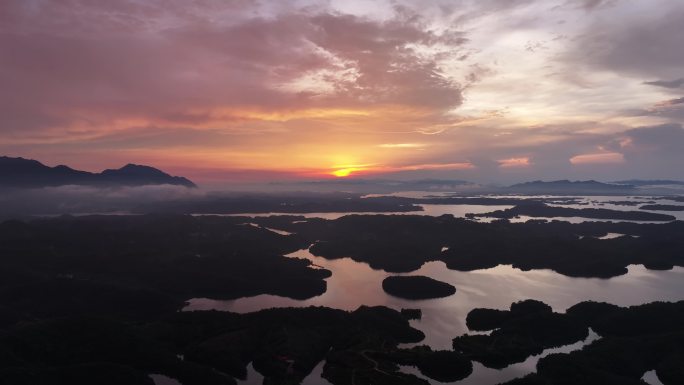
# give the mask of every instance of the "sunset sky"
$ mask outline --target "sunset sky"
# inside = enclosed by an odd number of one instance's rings
[[[147,164],[200,181],[293,179],[353,177],[413,178],[440,177],[503,182],[534,179],[684,178],[684,0],[446,0],[340,1],[156,0],[1,0],[0,5],[0,155],[20,156],[91,171],[132,163]]]

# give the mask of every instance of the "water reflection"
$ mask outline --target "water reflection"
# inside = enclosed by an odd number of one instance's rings
[[[449,270],[443,262],[428,262],[417,271],[409,274],[423,275],[449,283],[457,287],[456,295],[445,298],[415,301],[388,296],[381,288],[381,281],[390,274],[380,270],[371,269],[367,264],[356,262],[349,258],[330,260],[312,255],[306,248],[287,256],[294,258],[305,258],[333,272],[328,280],[328,290],[322,295],[304,301],[269,295],[263,295],[229,301],[205,299],[191,299],[184,310],[208,310],[212,309],[244,313],[274,307],[324,306],[352,311],[362,305],[385,305],[396,309],[405,308],[422,308],[423,319],[411,321],[411,325],[425,332],[427,338],[419,344],[428,344],[434,349],[451,349],[451,338],[469,332],[464,321],[468,312],[477,307],[507,309],[512,302],[530,298],[538,299],[548,304],[556,311],[565,311],[568,307],[585,300],[603,301],[623,306],[637,305],[654,301],[675,301],[684,299],[684,268],[678,266],[669,271],[651,271],[640,265],[629,265],[627,274],[609,279],[567,277],[549,270],[523,271],[508,265],[468,272]],[[560,348],[545,350],[542,355],[530,357],[524,362],[512,365],[502,370],[489,369],[474,361],[474,373],[458,384],[493,384],[519,377],[534,371],[538,359],[550,353],[576,350],[596,339],[596,334],[591,332],[587,340]],[[303,384],[321,384],[323,380],[320,376],[324,362],[321,362]],[[263,377],[250,368],[250,375],[244,384],[260,384]],[[412,374],[415,368],[403,368]]]
[[[566,204],[562,203],[556,204],[548,204],[551,206],[573,208],[601,208],[622,211],[639,211],[665,214],[673,216],[678,220],[684,220],[684,211],[652,210],[641,210],[639,207],[646,204],[671,205],[673,204],[672,200],[648,197],[618,196],[587,196],[585,197],[574,197],[581,200],[578,204]]]
[[[451,349],[451,338],[469,332],[464,321],[468,312],[477,307],[507,309],[511,303],[530,298],[541,300],[560,312],[579,302],[590,300],[607,302],[622,306],[630,306],[656,301],[676,301],[684,299],[684,268],[676,267],[669,271],[651,271],[640,265],[629,265],[627,274],[609,279],[567,277],[549,270],[522,271],[509,265],[501,265],[494,268],[465,272],[449,270],[443,262],[430,262],[408,275],[424,275],[456,286],[457,293],[447,298],[415,301],[398,298],[386,294],[381,287],[382,280],[391,274],[347,258],[332,260],[314,256],[304,248],[287,256],[294,258],[305,258],[334,273],[327,279],[328,287],[324,294],[304,301],[269,295],[264,295],[227,301],[202,298],[190,300],[184,311],[213,309],[243,313],[274,307],[291,307],[324,306],[352,311],[362,305],[382,305],[397,309],[406,308],[422,308],[422,319],[411,321],[411,325],[425,332],[426,339],[419,344],[428,344],[434,349]],[[489,369],[474,361],[474,374],[457,384],[493,384],[507,381],[533,372],[539,358],[549,354],[576,350],[596,339],[596,334],[591,332],[587,340],[559,348],[545,350],[540,356],[533,356],[521,363],[515,364],[501,370]],[[463,217],[468,213],[481,213],[507,209],[513,206],[457,205],[432,205],[421,205],[424,211],[403,213],[372,213],[374,214],[423,215],[438,216],[446,214]],[[582,200],[577,204],[566,204],[559,201],[558,206],[578,208],[602,207],[617,210],[638,210],[638,205],[613,203],[618,200],[627,202],[643,200],[643,197],[574,197]],[[566,218],[536,218],[521,216],[510,221],[523,222],[532,219],[558,220],[579,223],[587,221],[619,221],[590,219],[578,217]],[[324,363],[322,361],[304,381],[303,385],[328,384],[320,376]],[[261,384],[264,378],[249,365],[247,379],[242,384]],[[303,217],[333,219],[355,213],[305,213]],[[645,382],[654,385],[661,384],[653,372],[647,372],[644,377]],[[658,212],[684,219],[684,212]],[[403,371],[420,375],[414,367],[402,367]],[[600,239],[611,239],[624,234],[610,233]],[[493,218],[478,218],[485,223]],[[252,215],[268,216],[274,213]],[[638,223],[662,223],[642,221]]]
[[[307,250],[299,250],[288,257],[306,258],[334,273],[327,279],[328,287],[324,294],[307,300],[297,300],[271,295],[263,295],[227,301],[200,298],[190,300],[184,310],[208,310],[212,309],[244,313],[274,307],[324,306],[352,311],[362,305],[382,305],[397,309],[404,308],[421,308],[423,312],[422,320],[411,321],[413,326],[423,331],[426,335],[425,343],[436,349],[451,349],[451,338],[469,332],[464,322],[468,312],[477,307],[507,309],[512,302],[533,298],[547,303],[556,311],[563,311],[576,303],[588,300],[602,301],[624,306],[634,305],[656,301],[675,301],[684,299],[684,268],[678,266],[669,271],[651,271],[640,265],[629,265],[627,274],[609,279],[567,277],[549,270],[522,271],[509,265],[501,265],[494,268],[465,272],[449,270],[443,262],[428,262],[418,270],[409,274],[426,276],[452,284],[457,288],[456,294],[445,298],[418,301],[402,299],[388,295],[381,288],[381,281],[390,274],[380,270],[371,269],[367,264],[356,262],[348,258],[332,260],[314,256]]]
[[[655,369],[650,371],[647,371],[642,378],[643,381],[650,385],[663,385],[663,384],[657,376]]]
[[[182,383],[177,380],[164,375],[158,374],[152,374],[148,377],[150,377],[155,385],[183,385]]]
[[[321,377],[321,376],[325,362],[324,360],[318,363],[313,369],[311,373],[302,381],[300,385],[331,385],[329,381]],[[257,372],[254,368],[251,362],[247,365],[247,376],[245,380],[237,380],[237,383],[243,385],[263,385],[264,376]]]
[[[425,204],[418,205],[423,208],[423,212],[412,212],[411,214],[416,214],[434,216],[439,216],[449,214],[455,217],[465,217],[466,214],[480,214],[500,210],[505,210],[515,207],[511,205],[477,205],[467,204],[447,205]]]
[[[264,376],[257,372],[254,368],[251,361],[246,367],[247,373],[247,377],[243,380],[237,379],[237,384],[250,385],[261,385],[263,382]]]
[[[541,358],[554,353],[569,353],[573,351],[578,350],[600,338],[601,337],[589,328],[589,334],[585,340],[576,342],[576,343],[556,348],[546,349],[541,354],[528,357],[524,362],[514,364],[502,369],[494,369],[488,368],[478,362],[473,361],[473,371],[471,375],[463,380],[450,383],[450,384],[467,385],[497,384],[519,378],[536,371],[536,364]],[[413,374],[434,384],[436,381],[423,376],[417,368],[410,366],[401,366],[401,372]]]
[[[648,203],[672,205],[671,201],[667,199],[657,199],[641,197],[615,196],[576,196],[568,198],[549,196],[521,196],[499,195],[487,195],[488,198],[558,199],[553,203],[547,202],[550,206],[582,209],[586,208],[602,208],[623,211],[640,211],[665,214],[673,216],[679,220],[684,220],[684,211],[665,211],[643,210],[638,208],[644,204]],[[319,218],[334,220],[347,215],[418,215],[439,216],[447,214],[462,218],[468,213],[479,214],[512,208],[512,205],[435,204],[419,204],[423,211],[397,212],[325,212],[303,213],[279,213],[275,212],[267,213],[219,214],[193,214],[198,216],[205,215],[234,216],[263,217],[274,215],[296,215],[308,218]],[[614,220],[579,217],[540,217],[521,216],[511,219],[511,222],[525,222],[532,219],[556,220],[565,221],[573,223],[581,223],[587,221],[649,223],[664,223],[660,221],[640,221]],[[482,222],[489,222],[495,219],[486,217],[473,219]],[[578,203],[567,203],[566,199],[573,199]],[[477,195],[470,198],[480,198],[484,195]],[[405,196],[398,192],[396,196]],[[391,194],[378,196],[387,196]]]

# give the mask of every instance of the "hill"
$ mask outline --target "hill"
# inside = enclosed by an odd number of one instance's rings
[[[49,167],[35,160],[28,159],[7,157],[3,156],[0,160],[0,186],[15,188],[35,188],[52,186],[71,185],[106,186],[134,186],[167,184],[183,186],[191,188],[197,187],[193,182],[184,177],[172,176],[160,170],[149,166],[129,164],[118,169],[107,169],[100,173],[94,173],[76,170],[64,165]]]
[[[582,181],[556,180],[558,181],[535,181],[516,184],[508,187],[507,190],[514,193],[535,194],[595,194],[604,195],[621,194],[633,192],[636,188],[632,185],[616,184],[604,183],[592,180]]]

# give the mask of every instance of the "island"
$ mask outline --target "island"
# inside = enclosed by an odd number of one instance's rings
[[[539,217],[578,217],[595,219],[616,220],[645,221],[672,221],[676,219],[674,216],[665,214],[645,212],[641,211],[626,211],[606,209],[586,208],[579,209],[573,208],[550,206],[540,202],[530,201],[509,209],[479,214],[468,214],[468,218],[485,217],[512,219],[520,216]]]
[[[570,344],[584,340],[590,328],[599,335],[598,339],[580,349],[567,353],[554,353],[541,358],[537,365],[537,372],[509,381],[505,385],[572,384],[643,384],[641,378],[646,371],[655,370],[660,381],[666,385],[680,384],[684,378],[684,372],[681,368],[684,344],[684,301],[671,303],[657,302],[631,307],[620,307],[612,304],[588,301],[579,303],[567,309],[565,313],[556,313],[547,305],[535,300],[525,300],[511,305],[509,310],[485,309],[474,309],[468,315],[468,327],[477,330],[491,330],[489,335],[476,334],[459,336],[453,340],[454,351],[464,357],[481,363],[489,368],[502,368],[514,363],[520,362],[547,349]]]
[[[684,205],[674,205],[654,204],[650,204],[648,205],[644,205],[638,208],[642,210],[664,211],[684,211]]]
[[[512,223],[506,220],[479,223],[447,215],[437,217],[406,215],[351,215],[332,220],[305,218],[286,224],[271,218],[255,218],[256,223],[294,233],[310,240],[313,244],[310,249],[311,254],[330,259],[349,257],[356,261],[368,263],[372,268],[393,272],[411,272],[417,270],[426,262],[443,261],[449,269],[468,271],[495,267],[506,263],[522,270],[550,269],[566,276],[608,278],[626,274],[628,265],[641,264],[648,268],[661,270],[684,265],[681,251],[684,247],[684,239],[680,235],[684,230],[684,221],[675,221],[659,224],[596,222],[572,223],[561,221],[529,221],[525,223]],[[610,233],[631,235],[612,239],[596,239]]]
[[[443,282],[424,276],[391,276],[384,279],[382,283],[382,287],[384,291],[391,295],[402,298],[415,300],[441,298],[453,295],[456,291],[455,287],[447,283]]]
[[[557,384],[644,384],[641,378],[648,371],[655,370],[658,379],[665,385],[681,384],[684,380],[684,371],[681,364],[684,357],[684,300],[674,303],[658,302],[625,308],[605,303],[583,302],[569,308],[565,313],[560,315],[566,322],[583,327],[589,327],[598,334],[601,338],[579,350],[567,354],[557,353],[542,357],[537,364],[537,372],[518,379],[507,382],[506,385]],[[536,324],[544,331],[545,327],[535,321],[529,321],[534,328]],[[522,334],[516,332],[516,336],[524,338]],[[539,342],[544,343],[541,339],[534,338]]]

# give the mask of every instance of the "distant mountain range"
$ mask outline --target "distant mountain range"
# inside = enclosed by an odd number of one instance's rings
[[[683,181],[665,180],[625,180],[606,183],[593,180],[581,181],[560,180],[552,181],[534,181],[515,184],[507,187],[482,185],[462,180],[438,179],[397,180],[381,179],[360,179],[350,178],[346,179],[282,182],[273,182],[269,185],[280,187],[291,185],[317,190],[370,192],[377,193],[387,193],[401,191],[446,191],[466,193],[503,193],[526,194],[565,194],[614,195],[635,193],[649,187],[684,185]],[[184,177],[170,175],[158,169],[144,165],[128,164],[118,169],[108,169],[98,173],[76,170],[64,165],[50,167],[31,159],[0,156],[0,188],[34,188],[66,185],[111,186],[176,185],[191,188],[197,187],[192,181]]]
[[[635,186],[631,184],[619,184],[605,183],[592,180],[582,181],[556,180],[558,181],[535,181],[516,184],[508,187],[507,191],[518,193],[551,194],[588,194],[605,193],[609,194],[622,193],[629,193],[635,191]]]
[[[130,164],[118,169],[107,169],[100,173],[94,173],[72,169],[67,166],[61,165],[54,167],[47,166],[35,160],[28,159],[7,157],[3,156],[0,160],[0,187],[27,188],[33,188],[53,186],[70,185],[105,186],[134,186],[167,184],[183,186],[191,188],[197,187],[193,182],[184,177],[172,176],[157,169],[149,166]]]
[[[635,179],[631,180],[627,180],[611,182],[617,184],[624,184],[638,186],[656,186],[679,185],[684,185],[684,181],[666,180],[642,180]]]
[[[635,194],[672,194],[672,187],[684,186],[684,182],[669,180],[629,180],[610,182],[601,182],[593,180],[583,180],[579,181],[563,180],[544,181],[538,180],[505,186],[492,184],[481,184],[455,179],[425,179],[407,180],[342,178],[322,180],[273,182],[268,185],[276,189],[286,187],[298,191],[342,191],[366,194],[386,194],[400,192],[418,191],[427,192],[448,192],[460,195],[487,194],[555,195],[612,195]]]

